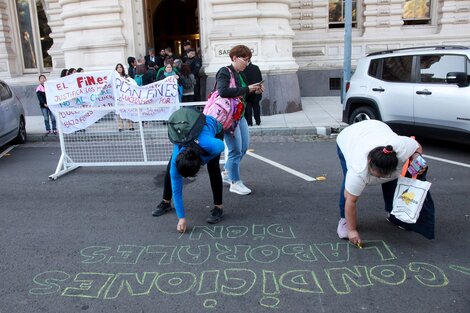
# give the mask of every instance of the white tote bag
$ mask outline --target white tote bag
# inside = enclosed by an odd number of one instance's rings
[[[399,176],[393,199],[393,208],[391,212],[396,218],[406,223],[416,223],[418,218],[428,191],[430,189],[431,183],[430,182]]]

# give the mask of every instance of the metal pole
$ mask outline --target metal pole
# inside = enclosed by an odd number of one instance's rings
[[[344,25],[344,55],[343,72],[343,76],[341,96],[341,103],[345,99],[346,89],[346,83],[349,82],[351,75],[351,53],[352,31],[352,0],[344,0],[345,7],[344,8],[344,18],[345,16]]]

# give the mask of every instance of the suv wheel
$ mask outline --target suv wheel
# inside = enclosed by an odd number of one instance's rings
[[[369,107],[363,106],[358,108],[353,111],[349,118],[349,124],[353,124],[361,121],[373,119],[377,119],[378,115],[375,110]]]

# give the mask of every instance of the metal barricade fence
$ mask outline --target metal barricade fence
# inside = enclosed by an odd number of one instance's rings
[[[173,145],[168,138],[166,121],[142,121],[134,122],[120,118],[116,113],[110,112],[86,129],[67,134],[63,133],[60,114],[56,117],[58,128],[61,151],[61,155],[55,172],[48,178],[53,180],[79,167],[126,166],[159,165],[166,165],[172,153]],[[195,106],[201,112],[206,102],[193,102],[189,103],[181,103],[180,106]],[[144,108],[140,106],[128,106],[127,109],[136,109],[140,112]],[[74,111],[88,111],[90,108],[74,108]],[[109,110],[109,108],[97,108],[96,110]],[[66,111],[71,109],[62,109],[58,112]]]

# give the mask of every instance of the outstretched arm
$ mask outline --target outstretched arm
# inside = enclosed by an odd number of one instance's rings
[[[346,189],[344,193],[345,199],[345,216],[347,221],[348,227],[348,237],[350,242],[354,244],[362,243],[357,229],[356,208],[357,201],[359,197],[350,194]]]

